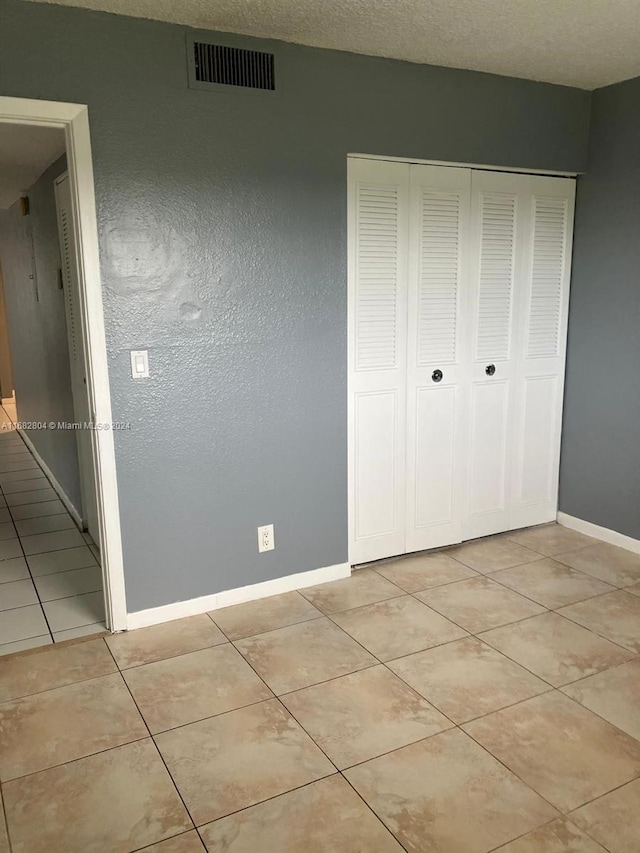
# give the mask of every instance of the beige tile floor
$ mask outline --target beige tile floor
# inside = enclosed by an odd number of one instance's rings
[[[205,853],[490,853],[639,853],[640,842],[640,557],[553,525],[381,563],[359,570],[349,579],[124,634],[80,640],[0,658],[0,853]]]

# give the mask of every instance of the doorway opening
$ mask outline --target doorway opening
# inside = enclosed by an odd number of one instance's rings
[[[93,175],[87,106],[0,97],[0,262],[4,277],[0,300],[0,490],[0,516],[0,582],[4,587],[4,610],[0,610],[0,645],[10,652],[106,628],[113,631],[126,629],[126,610],[113,429],[99,266]],[[99,617],[93,623],[72,613],[81,607]],[[48,632],[42,633],[37,610],[41,609]]]

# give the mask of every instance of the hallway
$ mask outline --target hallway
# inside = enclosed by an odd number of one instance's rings
[[[101,570],[98,561],[99,552],[89,536],[79,532],[73,520],[25,444],[15,430],[8,412],[0,408],[0,656],[11,653],[104,631],[104,605]]]

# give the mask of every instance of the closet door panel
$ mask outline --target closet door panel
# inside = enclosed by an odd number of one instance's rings
[[[554,375],[524,377],[522,390],[522,411],[519,425],[520,435],[516,487],[514,491],[514,501],[521,506],[554,505],[557,486],[556,455],[555,451],[558,398],[558,377]],[[515,526],[520,526],[515,518]]]
[[[518,394],[515,403],[515,429],[517,444],[515,449],[513,494],[511,504],[511,527],[516,528],[556,520],[564,377],[575,180],[528,175],[526,203],[523,207],[525,242],[521,270],[523,299],[517,324],[518,352]]]
[[[508,432],[510,423],[509,399],[510,381],[474,381],[472,389],[471,418],[472,429],[471,442],[471,460],[469,482],[469,515],[478,525],[473,535],[486,535],[482,525],[488,516],[493,527],[493,516],[507,513],[507,481],[508,459],[505,451],[509,444]]]
[[[398,423],[399,415],[397,390],[356,394],[355,405],[355,487],[359,498],[356,509],[356,533],[358,540],[393,534],[398,530],[399,522],[396,495],[398,483],[403,473],[398,467]]]
[[[472,177],[471,212],[472,226],[470,246],[471,264],[470,284],[472,329],[471,384],[471,410],[468,428],[470,449],[467,473],[468,492],[463,537],[469,539],[503,531],[509,529],[510,482],[512,467],[514,415],[513,408],[515,371],[513,319],[518,309],[518,252],[521,235],[519,216],[522,176],[503,173],[474,171]]]
[[[456,461],[457,401],[458,391],[453,385],[441,389],[421,388],[416,389],[416,425],[415,432],[416,440],[415,457],[416,461],[414,518],[416,530],[456,524]]]
[[[406,340],[407,308],[406,289],[408,230],[409,166],[405,164],[352,158],[348,163],[349,283],[349,513],[350,563],[366,562],[405,552],[406,432]]]
[[[468,380],[468,337],[465,317],[467,313],[465,280],[469,221],[470,170],[414,165],[411,170],[410,229],[408,295],[407,395],[407,551],[416,551],[458,542],[462,538],[463,482],[465,452],[463,424],[467,402],[463,387]]]

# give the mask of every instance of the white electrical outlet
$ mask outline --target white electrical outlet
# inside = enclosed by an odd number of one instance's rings
[[[260,553],[272,550],[275,548],[274,532],[274,524],[258,527],[258,549]]]

